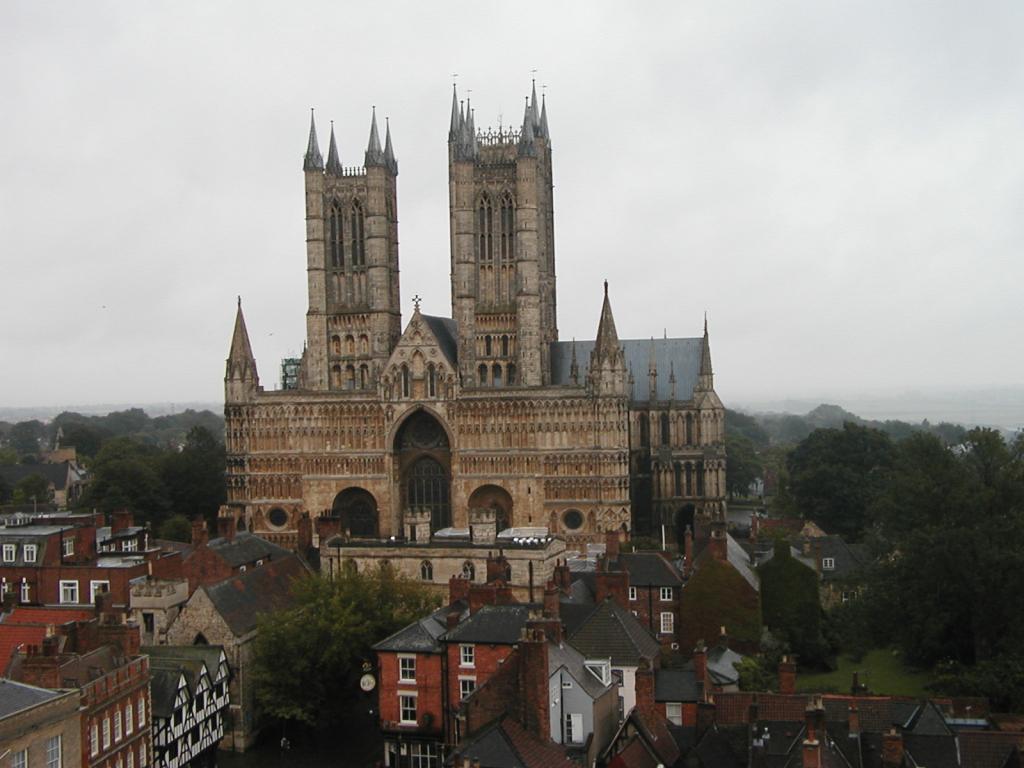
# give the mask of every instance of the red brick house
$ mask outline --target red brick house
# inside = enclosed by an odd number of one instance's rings
[[[294,556],[292,552],[246,531],[237,531],[233,518],[218,518],[219,536],[213,539],[209,538],[206,522],[200,518],[192,522],[192,546],[185,549],[182,566],[183,575],[188,579],[190,596],[199,586],[215,584],[271,562]]]

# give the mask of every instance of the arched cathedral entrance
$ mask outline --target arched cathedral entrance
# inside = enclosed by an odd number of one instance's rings
[[[470,510],[477,509],[486,509],[495,511],[496,531],[500,532],[512,526],[512,520],[513,500],[509,493],[502,487],[488,483],[474,490],[469,499],[468,506]]]
[[[451,452],[446,432],[437,419],[427,412],[421,410],[410,416],[397,432],[394,446],[396,466],[400,489],[401,508],[403,519],[409,511],[429,512],[431,532],[451,526]]]

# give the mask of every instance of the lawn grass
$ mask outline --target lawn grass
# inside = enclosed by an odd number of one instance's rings
[[[834,672],[798,675],[796,688],[800,691],[850,693],[853,671],[859,672],[859,681],[867,686],[870,693],[921,698],[929,695],[926,685],[932,680],[928,673],[906,668],[898,654],[889,649],[875,649],[866,654],[860,661],[853,661],[848,655],[838,657],[838,667]]]

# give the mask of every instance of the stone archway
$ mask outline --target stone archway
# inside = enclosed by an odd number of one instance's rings
[[[410,511],[430,513],[430,532],[452,525],[451,496],[451,452],[447,432],[437,418],[425,410],[417,410],[409,416],[396,432],[394,444],[395,473],[399,480],[399,495],[403,517]]]
[[[513,526],[513,500],[508,491],[498,485],[488,484],[478,487],[470,496],[468,502],[468,509],[487,509],[495,511],[496,527],[497,533]]]
[[[342,530],[347,531],[352,538],[375,538],[379,537],[378,520],[378,510],[376,500],[371,493],[362,488],[352,487],[342,491],[336,496],[332,505],[332,516],[340,518]]]

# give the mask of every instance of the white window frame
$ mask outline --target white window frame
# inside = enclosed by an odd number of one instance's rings
[[[99,752],[99,732],[97,724],[93,723],[90,728],[90,756],[96,756]]]
[[[9,544],[5,543],[2,547],[2,559],[4,563],[13,563],[16,561],[17,549],[17,544]]]
[[[125,731],[126,735],[131,735],[134,730],[134,722],[132,706],[130,701],[125,704],[124,711],[124,715]]]
[[[140,724],[140,728],[144,728],[146,723],[146,703],[145,694],[143,694],[139,697],[137,708],[138,716],[138,720]],[[141,761],[139,765],[142,765]]]
[[[464,667],[475,668],[475,646],[471,644],[460,644],[460,667]]]
[[[103,749],[105,750],[109,748],[111,744],[111,725],[110,718],[108,715],[103,717],[102,726],[102,739]]]
[[[675,725],[680,726],[682,725],[682,706],[681,702],[666,702],[666,718]]]
[[[660,613],[660,630],[661,634],[674,634],[674,613],[669,611]]]
[[[147,754],[145,738],[139,742],[139,768],[145,768],[147,764]]]
[[[564,717],[564,741],[568,744],[578,744],[583,742],[583,717],[582,713],[565,712]],[[574,724],[578,725],[579,732],[577,735]]]
[[[114,713],[113,721],[114,727],[114,742],[116,743],[121,741],[123,737],[122,722],[122,717],[120,709],[116,709]]]
[[[631,601],[636,601],[638,598],[638,594],[637,587],[631,585],[628,589],[628,599]]]
[[[469,697],[476,689],[476,676],[460,676],[459,679],[460,701],[463,701]]]
[[[830,557],[826,558],[822,558],[822,570],[826,570],[831,571],[835,569],[835,559]]]
[[[417,724],[418,711],[417,692],[403,691],[398,694],[399,706],[399,720],[400,724],[411,725]],[[413,719],[410,720],[405,717],[407,708],[406,704],[411,700],[411,707],[414,714]]]
[[[23,577],[20,586],[20,599],[22,603],[26,603],[30,602],[30,590],[31,586],[28,582],[27,579]]]
[[[89,592],[90,598],[90,604],[95,605],[97,593],[96,588],[100,585],[106,585],[104,592],[110,592],[110,584],[109,580],[91,580]]]
[[[126,754],[126,768],[135,768],[134,763],[134,752],[130,747]]]
[[[74,555],[74,549],[75,541],[74,537],[63,538],[62,551],[64,557],[69,557]]]
[[[122,551],[127,552],[136,552],[138,549],[138,543],[135,538],[125,539],[122,545]]]
[[[61,768],[62,764],[62,744],[61,735],[59,734],[48,738],[45,745],[46,753],[46,768]]]
[[[76,580],[61,580],[59,583],[59,602],[62,604],[79,604],[79,582]],[[70,590],[66,595],[65,590]]]
[[[10,764],[11,768],[27,768],[28,764],[28,748],[15,752],[11,753],[11,759]]]
[[[674,598],[674,591],[672,587],[660,587],[660,594],[659,592],[660,601],[665,602],[671,602]]]
[[[34,564],[37,562],[38,552],[38,545],[34,544],[25,544],[23,547],[23,558],[25,563],[30,563]]]
[[[400,683],[416,683],[416,655],[412,654],[398,654],[398,671],[399,669],[398,679]],[[408,670],[408,662],[411,662],[411,675],[407,674]]]

